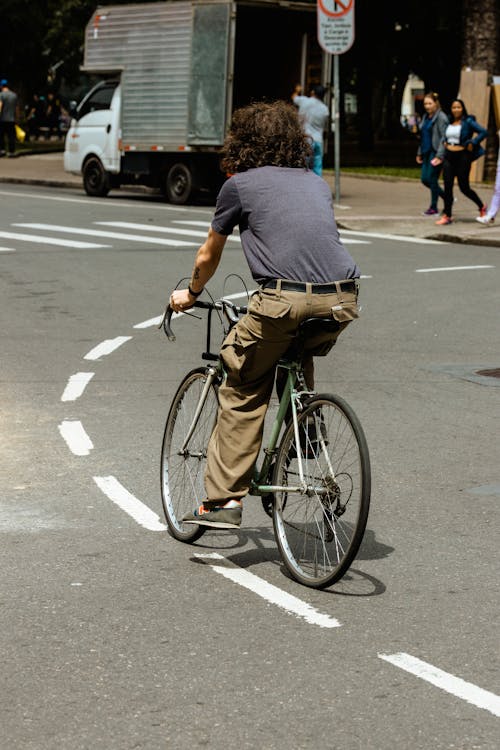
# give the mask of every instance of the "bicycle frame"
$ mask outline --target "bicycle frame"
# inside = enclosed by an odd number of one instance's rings
[[[300,363],[293,360],[280,360],[277,366],[287,371],[287,378],[276,416],[271,431],[271,435],[267,446],[264,450],[265,456],[260,470],[255,466],[249,494],[261,496],[277,492],[295,492],[322,495],[327,493],[325,487],[309,487],[305,481],[301,454],[297,452],[299,484],[285,486],[264,484],[276,453],[276,447],[289,405],[291,409],[296,445],[300,445],[297,411],[301,408],[301,398],[305,395],[313,395],[312,391],[307,390],[304,383]],[[211,353],[211,317],[214,309],[221,309],[232,326],[238,320],[237,313],[243,308],[237,308],[228,300],[223,300],[212,305],[198,300],[193,307],[208,309],[206,352],[202,352],[202,359],[214,362],[214,365],[207,367],[207,378],[194,415],[181,449],[181,453],[186,453],[212,383],[223,375],[223,367],[219,355]],[[169,339],[175,342],[175,337],[170,328],[171,311],[167,305],[164,317],[159,327],[163,327]],[[333,478],[335,476],[326,451],[325,452],[330,473]],[[323,451],[325,447],[320,439]],[[300,389],[295,388],[298,382]]]

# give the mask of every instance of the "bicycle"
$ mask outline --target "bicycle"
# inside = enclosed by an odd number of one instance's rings
[[[334,330],[338,324],[331,318],[310,318],[302,323],[294,342],[277,366],[286,372],[286,383],[260,468],[256,466],[249,494],[260,496],[265,510],[272,517],[275,537],[282,560],[292,577],[300,583],[315,588],[323,588],[336,582],[345,574],[356,556],[363,537],[369,512],[371,479],[368,447],[360,422],[351,407],[338,395],[309,391],[306,386],[301,365],[301,356],[306,338],[320,330]],[[184,523],[181,518],[195,506],[201,504],[205,496],[203,480],[208,442],[217,417],[218,402],[217,391],[224,375],[222,363],[218,354],[211,352],[211,328],[213,311],[222,313],[230,329],[247,310],[224,298],[214,302],[197,300],[193,307],[207,310],[206,351],[201,354],[207,364],[192,370],[183,378],[172,401],[164,431],[161,456],[161,486],[162,502],[168,527],[173,537],[182,542],[194,543],[208,528]],[[172,310],[168,305],[161,324],[169,340],[176,340],[170,325]]]

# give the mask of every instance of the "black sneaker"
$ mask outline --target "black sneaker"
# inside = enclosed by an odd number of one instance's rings
[[[242,508],[241,501],[233,500],[229,500],[224,505],[211,507],[207,507],[203,504],[192,512],[185,515],[182,520],[185,523],[212,527],[215,528],[239,528],[241,524],[242,512]]]

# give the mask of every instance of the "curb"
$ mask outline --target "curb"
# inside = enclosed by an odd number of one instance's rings
[[[25,184],[29,185],[53,187],[64,188],[79,189],[83,186],[74,182],[68,182],[60,180],[53,180],[33,178],[11,177],[4,177],[0,176],[0,183],[19,184]]]

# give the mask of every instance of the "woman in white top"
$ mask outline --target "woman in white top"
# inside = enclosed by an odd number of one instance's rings
[[[485,153],[479,143],[487,136],[487,130],[477,123],[474,116],[468,114],[464,102],[459,99],[452,101],[450,123],[446,130],[445,136],[436,156],[431,162],[435,167],[443,162],[444,194],[444,213],[435,224],[444,225],[452,223],[453,188],[455,177],[457,178],[459,187],[462,193],[477,205],[481,217],[485,215],[487,208],[474,190],[470,187],[469,176],[472,162]]]
[[[490,205],[485,216],[476,217],[476,220],[484,225],[491,225],[494,221],[496,215],[500,208],[500,148],[499,150],[496,177],[494,192]],[[500,139],[500,131],[499,129],[498,134]]]

